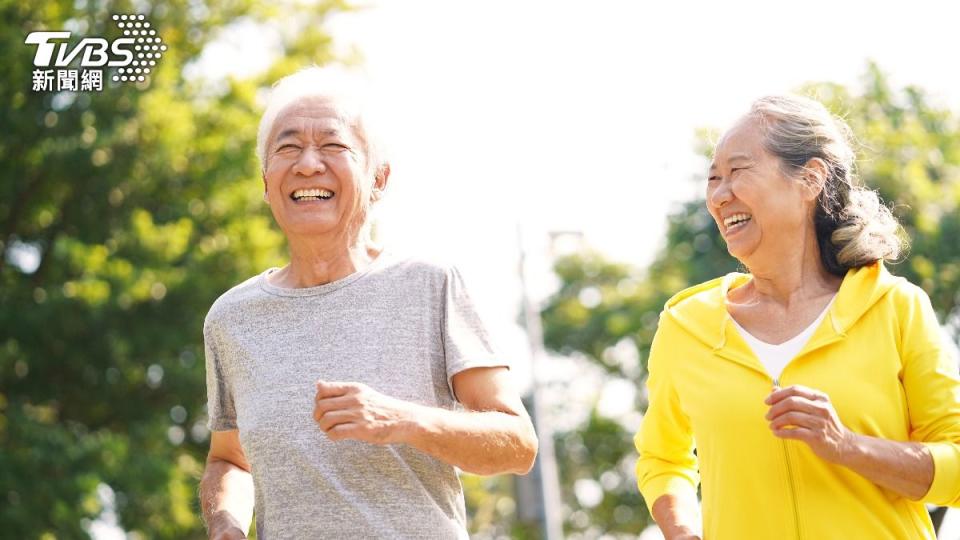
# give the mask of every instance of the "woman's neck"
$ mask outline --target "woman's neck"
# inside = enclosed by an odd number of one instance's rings
[[[829,274],[817,260],[816,264],[802,263],[794,265],[783,265],[779,268],[763,269],[750,268],[753,278],[750,283],[750,290],[744,291],[754,293],[748,296],[760,297],[774,302],[788,309],[796,302],[801,302],[828,294],[836,293],[843,278]]]
[[[748,265],[753,278],[741,293],[748,300],[756,301],[762,299],[775,302],[788,309],[794,302],[800,302],[836,292],[839,288],[842,278],[828,272],[820,259],[819,246],[812,228],[804,234],[803,241],[798,244],[783,243],[782,246],[790,246],[789,250],[768,257],[760,261],[751,261]]]

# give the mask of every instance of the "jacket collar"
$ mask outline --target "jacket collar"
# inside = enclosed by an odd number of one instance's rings
[[[687,332],[722,356],[744,364],[754,369],[762,369],[755,357],[734,327],[726,306],[726,296],[731,289],[744,285],[753,277],[748,274],[731,273],[724,276],[687,289],[672,297],[665,305],[664,315],[673,319]],[[798,356],[842,339],[846,334],[868,310],[902,279],[889,274],[882,262],[877,262],[870,265],[849,270],[843,280],[836,297],[823,321]]]

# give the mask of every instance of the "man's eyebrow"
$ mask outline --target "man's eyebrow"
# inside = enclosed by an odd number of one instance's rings
[[[286,137],[291,136],[300,136],[302,132],[296,128],[289,128],[282,131],[277,135],[276,140],[280,140]],[[318,130],[322,135],[327,136],[337,136],[341,133],[336,129],[331,128],[331,129],[322,130]]]

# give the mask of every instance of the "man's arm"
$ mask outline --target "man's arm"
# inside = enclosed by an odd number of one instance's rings
[[[532,468],[538,447],[536,435],[507,369],[503,367],[471,368],[455,375],[452,380],[454,392],[467,411],[455,411],[412,403],[386,396],[362,384],[318,381],[314,418],[332,440],[353,439],[378,444],[402,443],[414,447],[466,472],[483,475],[506,473],[525,474]]]
[[[207,525],[209,537],[216,540],[228,540],[245,538],[252,519],[254,506],[254,486],[249,464],[241,447],[237,430],[211,432],[211,445],[205,470],[200,485],[200,498],[204,520]]]

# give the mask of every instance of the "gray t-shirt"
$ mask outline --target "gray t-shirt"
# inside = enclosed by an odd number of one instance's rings
[[[251,465],[255,486],[257,531],[260,539],[353,538],[467,538],[463,494],[455,468],[411,447],[399,444],[380,446],[352,440],[332,442],[312,419],[316,380],[363,383],[386,395],[433,407],[458,408],[450,383],[454,374],[473,367],[507,365],[494,351],[459,275],[455,268],[415,259],[400,259],[385,251],[364,271],[321,286],[296,289],[278,288],[265,280],[272,268],[230,289],[213,304],[203,325],[206,356],[209,428],[218,431],[238,429],[243,449]]]

